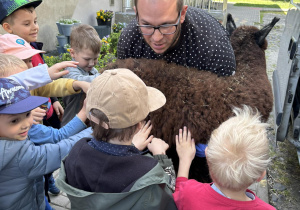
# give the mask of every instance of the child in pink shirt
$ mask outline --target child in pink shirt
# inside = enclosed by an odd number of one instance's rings
[[[175,192],[173,196],[178,209],[186,209],[190,210],[195,209],[245,209],[257,209],[266,210],[275,208],[261,200],[251,191],[247,189],[252,183],[260,181],[265,175],[267,166],[269,162],[268,152],[269,148],[266,130],[267,124],[261,122],[259,113],[253,111],[250,107],[244,106],[243,109],[235,108],[233,110],[236,116],[232,117],[220,125],[217,129],[213,131],[207,147],[205,151],[209,168],[209,173],[214,183],[201,183],[194,180],[188,180],[188,175],[190,166],[195,154],[195,144],[193,139],[191,139],[191,134],[185,126],[182,132],[181,128],[179,134],[176,138],[176,147],[179,158],[179,167]]]

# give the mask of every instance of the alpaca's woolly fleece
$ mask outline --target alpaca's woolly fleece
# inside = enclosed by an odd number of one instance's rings
[[[114,68],[126,68],[130,69],[134,72],[144,81],[147,86],[155,87],[164,93],[167,99],[167,103],[160,109],[150,114],[151,121],[153,126],[152,132],[154,136],[161,138],[171,145],[175,143],[175,135],[178,134],[178,130],[184,126],[189,128],[196,143],[205,143],[209,140],[211,132],[215,129],[223,122],[233,115],[232,110],[233,106],[240,107],[244,104],[256,109],[262,114],[262,118],[265,122],[268,118],[273,106],[273,98],[271,86],[266,73],[266,69],[265,50],[267,46],[266,40],[261,49],[256,43],[254,37],[254,33],[259,31],[256,27],[250,26],[243,26],[236,29],[231,36],[232,45],[235,53],[237,69],[235,76],[225,77],[219,77],[215,74],[207,71],[202,71],[192,68],[188,68],[165,62],[161,60],[137,59],[132,59],[118,60],[108,66],[109,69]]]

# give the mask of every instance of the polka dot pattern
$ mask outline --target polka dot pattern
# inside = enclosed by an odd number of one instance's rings
[[[110,144],[110,143],[99,140],[99,141],[93,138],[92,140],[88,142],[89,145],[95,149],[107,154],[117,156],[131,156],[144,154],[142,152],[138,150],[135,146],[129,145],[122,145]]]
[[[187,11],[186,17],[182,26],[180,39],[175,48],[163,54],[156,54],[144,40],[142,35],[139,32],[136,26],[136,20],[132,20],[130,24],[124,29],[120,37],[118,45],[118,59],[135,58],[160,59],[188,67],[193,67],[202,70],[210,71],[220,76],[229,76],[234,74],[236,67],[234,52],[230,42],[229,35],[223,26],[213,17],[204,11],[190,6]]]

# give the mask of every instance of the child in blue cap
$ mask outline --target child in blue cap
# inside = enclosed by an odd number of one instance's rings
[[[59,168],[61,159],[65,157],[79,138],[76,135],[60,142],[56,144],[45,144],[40,146],[36,146],[27,138],[28,132],[33,123],[33,119],[31,114],[31,110],[45,103],[48,99],[44,97],[31,96],[30,92],[13,80],[6,78],[0,78],[0,152],[1,156],[0,161],[0,209],[45,209],[43,175],[55,170]],[[80,115],[85,115],[85,111],[77,114]]]

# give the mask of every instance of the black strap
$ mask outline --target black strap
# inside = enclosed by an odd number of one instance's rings
[[[51,175],[51,173],[49,174],[44,175],[45,180],[44,183],[45,194],[47,198],[49,203],[51,202],[50,197],[48,192],[49,188],[49,179]]]

